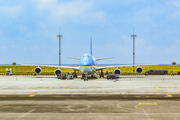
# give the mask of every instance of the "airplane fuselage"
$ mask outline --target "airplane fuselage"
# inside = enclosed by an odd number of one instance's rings
[[[95,67],[96,63],[96,59],[92,56],[89,54],[86,54],[82,55],[82,56],[80,60],[80,64],[79,69],[83,74],[92,74],[96,72],[96,65]]]

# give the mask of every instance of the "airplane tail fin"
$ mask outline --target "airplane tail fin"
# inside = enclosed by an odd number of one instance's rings
[[[90,37],[90,47],[91,57],[92,55],[92,34]]]

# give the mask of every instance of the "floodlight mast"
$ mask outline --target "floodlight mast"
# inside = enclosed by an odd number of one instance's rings
[[[59,38],[59,66],[61,66],[61,38],[64,36],[60,35],[60,27],[59,29],[59,35],[57,35],[57,38]]]
[[[133,35],[130,36],[133,37],[133,73],[135,73],[134,67],[135,63],[135,37],[137,37],[134,33],[134,27],[133,30]]]

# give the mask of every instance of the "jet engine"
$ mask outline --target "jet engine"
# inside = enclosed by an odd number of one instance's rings
[[[119,69],[115,69],[114,72],[114,74],[119,74],[120,75],[121,74],[121,70]]]
[[[40,74],[42,70],[40,67],[36,67],[34,71],[36,72],[34,73]]]
[[[56,69],[55,71],[55,75],[61,75],[62,71],[60,69]]]
[[[142,74],[143,69],[141,67],[137,67],[136,70],[136,72],[140,74],[141,72]]]

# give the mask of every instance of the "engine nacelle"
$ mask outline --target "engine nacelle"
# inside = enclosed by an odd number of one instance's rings
[[[40,74],[42,70],[40,67],[36,67],[34,71],[36,72],[34,73]]]
[[[140,74],[141,72],[142,74],[143,69],[141,67],[137,67],[136,70],[136,72]]]
[[[61,76],[62,71],[60,69],[56,69],[55,71],[55,75],[59,75],[60,74]]]
[[[114,74],[119,74],[120,75],[121,74],[121,70],[119,69],[115,69],[114,72]]]

